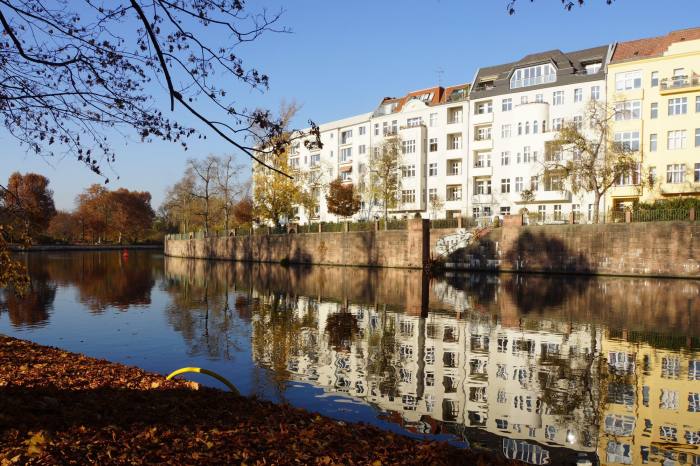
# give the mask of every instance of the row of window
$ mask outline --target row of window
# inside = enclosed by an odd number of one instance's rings
[[[474,115],[488,114],[493,112],[493,104],[491,100],[474,103]],[[565,105],[565,90],[552,91],[551,104],[554,106]],[[513,98],[509,97],[501,100],[501,111],[506,112],[513,110]],[[601,89],[599,85],[591,86],[589,96],[590,100],[595,101],[600,100],[600,95]],[[579,103],[584,101],[584,92],[583,88],[575,88],[573,92],[573,99],[574,103]],[[543,102],[548,103],[544,98],[544,94],[535,94],[535,103]],[[521,96],[520,101],[520,105],[524,105],[529,103],[529,96]]]
[[[672,130],[667,132],[666,150],[680,150],[688,148],[688,139],[687,130]],[[649,152],[655,152],[658,150],[658,135],[655,133],[649,135]],[[694,134],[694,147],[700,147],[700,128],[696,128]]]
[[[614,141],[626,149],[632,151],[638,151],[640,147],[639,131],[623,131],[614,133]],[[667,150],[687,149],[687,130],[673,130],[667,132]],[[537,121],[532,121],[532,127],[529,122],[517,124],[517,134],[529,134],[531,126],[533,135],[537,133],[540,127]],[[462,136],[458,133],[448,135],[448,150],[461,149],[462,145]],[[483,167],[490,166],[490,153],[476,153],[474,167]],[[477,127],[476,140],[486,140],[491,139],[491,126]],[[412,154],[416,152],[416,140],[404,140],[402,144],[402,154]],[[340,150],[340,163],[348,163],[352,161],[353,147],[345,147]],[[650,152],[658,151],[658,134],[650,134],[649,141],[649,148]],[[438,152],[438,138],[429,138],[428,147],[429,152]],[[633,114],[636,112],[633,102],[624,102],[617,105],[624,105],[625,109],[620,112],[629,112]],[[506,138],[511,136],[511,124],[506,124],[501,126],[501,136]],[[695,128],[694,133],[694,147],[700,147],[700,128]],[[553,129],[560,130],[564,122],[562,118],[555,118],[552,123]],[[317,165],[320,160],[320,154],[311,154],[311,166]],[[573,116],[573,122],[579,128],[584,125],[581,116]],[[299,158],[292,156],[289,164],[294,168],[299,168]],[[357,146],[359,156],[366,154],[366,145]],[[523,152],[523,162],[530,162],[528,151]],[[546,122],[542,121],[541,131],[545,131]],[[537,161],[537,151],[534,151],[533,161]],[[520,157],[518,152],[518,163],[520,163]],[[306,155],[304,161],[305,165],[307,161]],[[507,161],[501,164],[508,165]]]
[[[617,91],[622,91],[642,88],[642,70],[632,70],[630,71],[616,73],[615,78],[615,87]],[[684,68],[677,68],[673,70],[673,75],[668,80],[660,80],[659,71],[652,71],[650,74],[650,87],[659,87],[659,85],[673,87],[678,87],[684,85],[688,80],[688,76]]]
[[[641,118],[641,100],[631,100],[629,101],[623,101],[615,103],[615,110],[614,119],[617,121],[637,120]],[[674,98],[669,98],[667,102],[667,116],[673,116],[684,115],[688,114],[689,102],[687,97],[676,97]],[[657,101],[650,103],[650,119],[657,119],[659,115],[659,106]],[[696,96],[695,101],[695,112],[700,114],[700,96]]]

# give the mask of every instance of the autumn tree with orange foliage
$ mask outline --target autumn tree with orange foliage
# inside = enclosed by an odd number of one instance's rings
[[[145,238],[147,232],[151,229],[155,215],[150,203],[151,199],[150,193],[132,191],[122,188],[115,191],[110,191],[100,185],[94,184],[76,198],[77,209],[74,215],[77,223],[81,225],[84,237],[98,243],[109,240],[121,243],[125,237],[131,243]]]
[[[5,220],[3,221],[14,225],[16,232],[23,234],[31,238],[35,238],[44,232],[52,218],[56,215],[56,211],[53,198],[53,192],[49,187],[49,180],[44,176],[34,173],[21,174],[16,172],[10,176],[6,188],[1,192],[0,201],[3,207]]]
[[[343,217],[350,217],[359,211],[361,202],[359,194],[355,190],[352,184],[343,182],[339,177],[330,183],[329,187],[329,191],[326,197],[328,211],[333,214]]]
[[[78,217],[71,212],[63,211],[58,211],[49,224],[46,234],[56,240],[68,243],[74,242],[82,238],[82,226]]]

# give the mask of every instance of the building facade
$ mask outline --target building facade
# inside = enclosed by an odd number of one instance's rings
[[[619,43],[615,47],[608,69],[608,87],[609,105],[618,111],[614,123],[614,138],[637,152],[641,167],[632,175],[619,180],[618,185],[610,191],[610,202],[613,207],[630,205],[638,201],[646,202],[678,196],[699,195],[700,188],[700,28],[676,31],[664,36]]]
[[[563,125],[573,122],[585,129],[583,118],[586,105],[591,101],[605,101],[605,67],[610,47],[605,46],[569,53],[556,50],[526,56],[517,62],[479,69],[470,96],[471,116],[469,136],[470,148],[469,183],[471,187],[471,216],[509,215],[525,210],[543,220],[566,221],[570,212],[592,212],[593,196],[589,193],[573,193],[561,170],[547,170],[549,162],[565,162],[572,154],[553,151],[549,145]]]
[[[584,114],[591,101],[614,111],[613,132],[616,143],[628,145],[639,156],[639,168],[619,180],[600,204],[601,212],[635,202],[700,194],[700,43],[700,28],[672,32],[667,36],[613,44],[572,52],[553,50],[529,55],[515,62],[480,68],[471,83],[448,87],[435,87],[411,92],[400,98],[385,97],[372,112],[320,125],[322,148],[308,148],[298,140],[289,151],[291,167],[316,172],[318,205],[314,212],[297,211],[296,220],[302,223],[339,220],[327,211],[324,186],[337,177],[357,187],[362,197],[362,206],[354,220],[375,220],[383,215],[382,203],[365,195],[365,188],[372,183],[371,153],[389,137],[399,137],[402,155],[397,171],[401,181],[395,205],[388,209],[392,217],[450,218],[456,216],[486,218],[526,212],[538,222],[567,222],[572,212],[578,222],[592,221],[595,196],[589,192],[574,192],[563,170],[551,167],[564,164],[576,154],[556,150],[550,143],[564,124],[574,124],[585,133],[592,133]]]

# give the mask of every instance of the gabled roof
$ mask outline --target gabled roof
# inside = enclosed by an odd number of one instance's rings
[[[666,35],[617,43],[611,61],[612,63],[624,61],[654,57],[663,55],[673,43],[689,40],[696,40],[700,39],[700,28],[691,28],[681,30],[673,31]]]

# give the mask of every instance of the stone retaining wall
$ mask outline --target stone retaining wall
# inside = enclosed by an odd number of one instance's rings
[[[216,238],[181,240],[167,240],[165,244],[165,255],[178,257],[206,258],[258,262],[276,262],[287,261],[291,263],[360,266],[422,268],[426,266],[428,261],[428,249],[427,240],[429,239],[428,220],[409,220],[407,230],[314,233],[300,234],[236,236]]]
[[[474,270],[682,277],[700,278],[700,224],[693,222],[660,222],[590,225],[561,225],[525,226],[511,219],[471,244],[466,244],[471,231],[462,229],[429,229],[426,220],[411,219],[406,230],[250,236],[166,241],[165,254],[172,256],[262,262],[279,262],[285,260],[293,263],[418,268],[427,268],[432,260],[444,262],[448,268]]]

